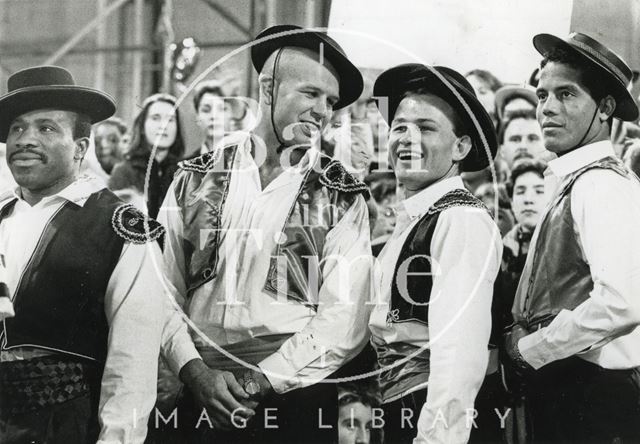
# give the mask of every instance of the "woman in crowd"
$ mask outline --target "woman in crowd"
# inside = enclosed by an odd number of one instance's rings
[[[510,293],[512,298],[518,283],[526,258],[530,241],[534,230],[540,220],[541,215],[548,199],[544,184],[543,175],[546,165],[543,161],[526,159],[516,162],[511,173],[511,180],[508,188],[511,196],[511,207],[517,223],[504,237],[503,263],[502,267],[503,277],[513,291]],[[507,305],[511,307],[512,299]]]
[[[339,413],[338,422],[339,444],[381,444],[383,441],[383,434],[381,426],[375,427],[373,409],[379,408],[381,403],[379,391],[374,383],[358,381],[357,382],[343,383],[338,386],[338,395]]]
[[[109,183],[109,188],[114,191],[126,189],[132,189],[141,194],[146,194],[146,203],[148,214],[152,217],[156,216],[176,170],[178,161],[184,153],[184,144],[180,126],[178,110],[175,106],[176,98],[167,94],[154,94],[146,99],[142,105],[142,109],[135,119],[132,130],[131,141],[124,160],[114,167]],[[145,188],[146,173],[150,166],[148,187]]]
[[[479,100],[494,122],[494,126],[497,126],[498,121],[496,109],[496,92],[503,86],[500,80],[490,72],[482,69],[474,69],[465,75],[466,78],[472,86]]]

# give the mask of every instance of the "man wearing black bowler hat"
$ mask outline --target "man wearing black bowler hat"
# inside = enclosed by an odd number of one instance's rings
[[[534,442],[638,442],[640,438],[640,381],[638,367],[640,363],[640,238],[636,232],[640,216],[640,181],[615,157],[610,138],[612,118],[630,121],[638,119],[638,109],[627,89],[632,73],[623,60],[602,44],[582,33],[573,33],[566,40],[547,34],[534,36],[533,44],[543,57],[537,93],[539,100],[537,115],[546,148],[559,156],[548,165],[559,184],[534,234],[513,307],[516,324],[506,338],[506,347],[513,367],[523,380],[533,421],[531,435]]]
[[[79,168],[88,148],[91,125],[112,116],[116,107],[111,97],[97,90],[76,85],[70,73],[61,67],[43,66],[22,70],[8,79],[8,93],[0,98],[0,141],[7,144],[7,163],[18,186],[0,196],[0,254],[6,269],[6,284],[14,311],[5,315],[0,335],[0,440],[3,444],[24,443],[141,443],[145,440],[147,418],[155,400],[155,377],[163,323],[162,287],[155,272],[152,256],[161,254],[154,242],[163,232],[162,227],[120,200],[97,180],[79,176]]]
[[[488,166],[498,149],[491,118],[476,97],[472,87],[463,76],[450,68],[406,63],[383,72],[375,82],[374,96],[378,98],[378,105],[390,125],[389,144],[390,161],[399,182],[404,185],[406,198],[399,206],[394,232],[378,257],[380,270],[375,282],[379,297],[369,324],[381,371],[379,379],[383,398],[385,440],[396,443],[466,443],[475,419],[474,400],[484,378],[488,363],[493,284],[499,270],[502,246],[499,232],[486,207],[464,187],[460,174],[464,171],[478,171]]]
[[[259,33],[251,49],[252,62],[259,73],[259,122],[249,135],[215,151],[182,163],[165,201],[161,217],[168,230],[164,255],[170,279],[178,291],[176,297],[195,328],[191,336],[179,312],[174,312],[165,326],[163,355],[186,385],[194,402],[183,403],[197,409],[194,421],[180,419],[186,428],[196,432],[196,439],[217,439],[223,442],[336,442],[337,394],[335,386],[322,381],[344,365],[366,344],[368,311],[370,246],[367,208],[363,195],[367,187],[348,173],[340,163],[321,154],[318,149],[321,130],[329,121],[333,112],[357,100],[363,88],[362,75],[346,57],[339,45],[324,33],[281,24]]]

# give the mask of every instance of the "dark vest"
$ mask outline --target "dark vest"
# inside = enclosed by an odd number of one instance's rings
[[[366,185],[349,174],[339,162],[321,154],[316,165],[308,170],[290,210],[282,231],[285,242],[278,244],[273,252],[264,291],[276,298],[285,298],[315,307],[318,290],[322,283],[321,265],[317,259],[321,259],[325,239],[330,229],[336,225],[360,193],[369,193]],[[182,215],[184,230],[181,234],[184,254],[188,295],[204,284],[214,279],[219,256],[218,250],[223,209],[226,202],[233,164],[238,146],[230,145],[190,160],[181,162],[174,183],[175,196]]]
[[[428,326],[428,309],[433,283],[431,261],[431,245],[433,236],[440,214],[447,209],[460,206],[467,206],[486,210],[485,205],[467,190],[457,189],[446,194],[436,202],[412,229],[403,245],[396,264],[392,281],[390,307],[387,317],[387,323],[418,322]],[[383,369],[380,374],[379,381],[385,402],[389,402],[408,390],[428,381],[430,372],[430,352],[428,348],[422,350],[412,344],[398,342],[389,344],[377,341],[375,337],[372,341],[378,356],[378,364]],[[400,359],[406,359],[405,364],[393,366]]]
[[[415,321],[427,324],[428,316],[428,307],[433,283],[430,248],[434,232],[441,212],[451,207],[465,206],[486,209],[483,203],[466,190],[458,189],[446,194],[436,202],[413,228],[404,243],[395,267],[391,290],[391,307],[388,321],[396,323],[400,322]]]
[[[108,282],[122,251],[124,239],[115,232],[116,209],[124,205],[112,192],[105,189],[91,195],[83,207],[67,202],[56,212],[45,228],[19,282],[13,302],[16,317],[5,319],[3,349],[25,346],[33,346],[101,361],[105,361],[109,328],[104,311],[104,298]],[[4,219],[15,203],[14,199],[0,211],[0,220]]]
[[[591,276],[588,262],[584,255],[579,237],[574,228],[574,222],[571,212],[571,191],[574,183],[584,173],[593,169],[607,169],[630,179],[632,175],[618,159],[609,157],[593,163],[572,174],[566,181],[560,184],[560,189],[541,223],[533,255],[526,294],[522,294],[523,282],[520,282],[514,305],[514,317],[516,321],[524,322],[529,328],[541,323],[547,323],[563,309],[572,310],[587,300],[594,286]],[[524,297],[524,311],[519,311]]]

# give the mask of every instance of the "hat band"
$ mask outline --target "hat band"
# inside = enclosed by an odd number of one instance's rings
[[[603,64],[615,74],[618,78],[624,82],[625,76],[620,69],[613,64],[605,57],[597,51],[591,47],[579,41],[575,40],[571,40],[570,44],[574,45],[587,52],[594,57]]]

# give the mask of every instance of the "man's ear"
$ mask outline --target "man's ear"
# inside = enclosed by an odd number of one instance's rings
[[[472,147],[472,143],[471,139],[468,135],[464,135],[464,136],[457,138],[454,144],[452,155],[452,160],[455,162],[459,162],[463,160],[467,156],[470,151]]]
[[[615,99],[610,95],[605,96],[600,102],[598,110],[598,114],[601,121],[605,121],[609,119],[613,114],[617,105]]]
[[[89,137],[82,137],[75,140],[75,147],[74,160],[82,160],[85,156],[88,150],[90,143]]]
[[[258,83],[259,81],[259,87],[260,101],[267,105],[271,105],[272,98],[273,96],[274,80],[272,75],[263,73],[259,75]]]

